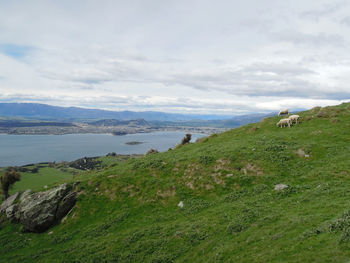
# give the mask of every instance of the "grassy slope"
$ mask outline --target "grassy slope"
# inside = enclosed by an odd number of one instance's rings
[[[111,167],[78,176],[80,193],[78,203],[66,221],[52,228],[53,234],[21,233],[19,225],[4,222],[0,234],[0,261],[9,262],[213,262],[348,262],[350,258],[350,216],[341,214],[350,210],[350,191],[348,186],[350,182],[350,103],[334,107],[315,109],[302,113],[303,123],[289,128],[276,128],[277,117],[268,119],[204,139],[197,143],[180,147],[175,150],[115,163],[109,161]],[[282,192],[274,192],[274,186],[280,182],[291,186]],[[302,157],[295,153],[301,148],[310,158]],[[176,207],[180,200],[184,202],[184,208]]]

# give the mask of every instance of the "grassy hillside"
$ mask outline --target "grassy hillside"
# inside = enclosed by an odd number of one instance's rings
[[[73,179],[81,181],[78,187],[79,195],[78,203],[65,221],[42,234],[22,233],[20,226],[3,220],[0,236],[0,262],[349,262],[350,255],[350,104],[343,104],[335,107],[317,108],[301,113],[302,123],[289,128],[276,128],[277,117],[268,118],[259,123],[249,125],[203,139],[196,143],[179,147],[175,150],[127,160],[108,160],[108,167],[80,174]],[[285,183],[290,187],[282,191],[274,191],[275,184]],[[177,206],[180,200],[184,205],[183,209]]]

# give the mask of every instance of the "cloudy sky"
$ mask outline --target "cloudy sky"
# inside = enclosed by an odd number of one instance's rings
[[[146,0],[46,0],[42,1],[0,0],[0,102],[37,102],[63,106],[77,106],[118,110],[147,110],[188,113],[239,114],[274,111],[285,107],[296,109],[337,104],[350,99],[350,1],[324,0],[244,0]]]

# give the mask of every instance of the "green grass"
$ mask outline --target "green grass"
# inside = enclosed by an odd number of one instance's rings
[[[33,191],[41,191],[59,184],[76,180],[82,181],[87,180],[94,175],[96,171],[91,171],[88,173],[70,167],[65,163],[52,165],[44,164],[36,164],[24,167],[30,171],[26,172],[21,172],[21,180],[15,184],[10,188],[10,194],[12,194],[30,189]],[[96,159],[101,162],[98,166],[101,169],[106,169],[107,167],[115,165],[116,163],[125,161],[131,157],[124,155],[126,156],[117,155],[119,156],[103,156]],[[0,171],[0,176],[5,172],[5,168]],[[39,170],[36,172],[29,172],[35,168]]]
[[[198,143],[181,146],[174,150],[121,161],[105,158],[105,168],[80,174],[73,180],[80,180],[78,202],[66,221],[52,228],[53,234],[22,233],[19,225],[4,221],[0,233],[0,261],[5,262],[349,262],[350,258],[350,153],[350,104],[343,104],[335,107],[317,108],[301,113],[302,123],[289,128],[277,128],[275,124],[279,118],[274,117],[217,135],[201,139]],[[274,186],[280,183],[288,184],[289,188],[280,192],[274,191]],[[184,204],[184,209],[176,206],[181,200]],[[310,157],[299,155],[300,149]]]
[[[44,167],[43,168],[39,168],[38,173],[31,173],[29,172],[21,173],[21,180],[15,184],[13,188],[11,188],[10,193],[11,194],[19,191],[23,191],[27,189],[31,189],[33,191],[37,191],[42,190],[45,186],[47,187],[73,180],[73,173],[65,171],[62,171],[56,168]]]

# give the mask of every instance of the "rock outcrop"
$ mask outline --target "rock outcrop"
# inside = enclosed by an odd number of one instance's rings
[[[72,208],[75,204],[76,200],[76,193],[72,191],[72,187],[68,184],[62,184],[62,185],[44,192],[39,192],[31,194],[27,189],[21,196],[17,193],[5,200],[1,207],[1,212],[5,212],[7,217],[12,221],[20,222],[24,226],[24,230],[38,233],[46,231],[50,227],[66,215]]]

